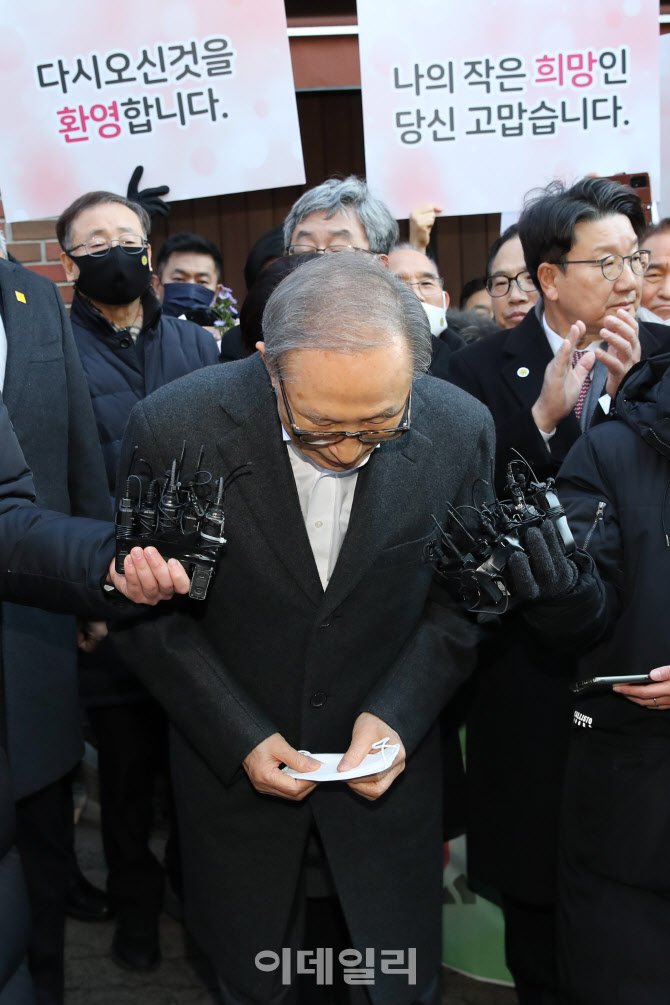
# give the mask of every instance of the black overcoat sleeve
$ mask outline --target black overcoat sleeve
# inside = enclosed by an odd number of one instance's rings
[[[6,408],[0,397],[0,595],[2,599],[64,613],[75,611],[93,618],[110,618],[129,613],[134,606],[123,598],[106,596],[102,588],[114,550],[114,531],[111,524],[82,518],[73,518],[34,506],[35,494],[32,477],[12,427]]]
[[[449,361],[448,380],[478,399],[491,411],[495,422],[496,438],[496,485],[499,491],[503,490],[507,463],[520,453],[529,463],[541,481],[555,475],[559,467],[561,458],[556,458],[545,442],[533,418],[532,403],[522,404],[506,394],[500,383],[500,367],[503,358],[487,359],[465,350],[452,355]],[[575,435],[579,432],[578,424],[571,420]]]
[[[53,290],[61,328],[66,382],[65,390],[68,408],[67,476],[71,515],[108,521],[112,514],[106,473],[88,386],[73,336],[69,318],[55,284]]]
[[[113,638],[117,649],[132,665],[135,673],[161,704],[176,727],[202,755],[224,784],[230,784],[235,778],[245,757],[260,743],[279,728],[252,698],[226,666],[202,633],[192,631],[193,609],[189,601],[172,601],[169,609],[155,610],[150,617],[137,624],[131,623],[116,626]],[[132,411],[124,436],[118,470],[117,485],[123,485],[134,451],[141,457],[161,457],[161,443],[145,417],[144,402],[139,402]]]

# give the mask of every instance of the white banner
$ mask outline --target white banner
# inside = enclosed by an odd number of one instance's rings
[[[358,0],[358,13],[367,179],[399,218],[405,218],[415,205],[431,201],[441,206],[445,215],[497,212],[522,205],[525,193],[558,178],[570,182],[587,173],[649,172],[655,198],[660,193],[658,0],[564,0],[559,4],[540,4],[535,0],[412,0]]]
[[[670,171],[670,34],[663,34],[660,39],[660,60],[661,112],[661,166],[662,176],[667,179]],[[660,217],[670,216],[670,178],[662,187],[660,193],[652,186],[652,199],[660,204]]]
[[[171,199],[182,199],[305,183],[304,171],[283,0],[196,0],[94,0],[68,0],[64,5],[45,0],[0,0],[0,185],[7,219],[14,221],[58,215],[73,199],[89,190],[104,189],[124,194],[134,166],[144,164],[142,187],[169,184]]]

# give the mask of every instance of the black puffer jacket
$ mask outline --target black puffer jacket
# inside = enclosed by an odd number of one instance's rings
[[[580,676],[585,679],[596,675],[643,674],[670,661],[670,626],[666,587],[670,570],[670,352],[647,360],[630,371],[616,398],[616,419],[597,426],[573,446],[560,471],[558,489],[577,542],[592,552],[609,593],[609,637],[580,662]],[[591,727],[618,732],[670,735],[670,715],[656,715],[613,692],[581,697],[576,703],[577,710],[589,718]]]
[[[144,323],[136,344],[126,332],[119,332],[83,297],[76,293],[72,304],[71,321],[76,343],[89,387],[105,461],[111,495],[115,494],[116,470],[121,440],[130,412],[136,403],[161,386],[202,367],[218,362],[219,349],[211,334],[196,324],[164,315],[160,304],[152,292],[148,291],[142,299]]]

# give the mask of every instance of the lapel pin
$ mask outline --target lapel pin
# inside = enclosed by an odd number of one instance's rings
[[[17,291],[15,289],[15,294],[17,301],[18,301],[25,304],[27,303],[25,295],[23,292]]]
[[[517,376],[524,378],[528,376],[530,372],[528,368],[524,366],[520,367],[517,371]]]

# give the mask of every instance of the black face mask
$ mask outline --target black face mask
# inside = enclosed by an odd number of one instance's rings
[[[104,304],[115,305],[130,304],[146,291],[150,282],[148,252],[145,248],[138,254],[127,254],[118,246],[113,246],[107,254],[99,258],[86,254],[73,259],[81,272],[76,282],[77,289],[84,295],[94,301]]]

